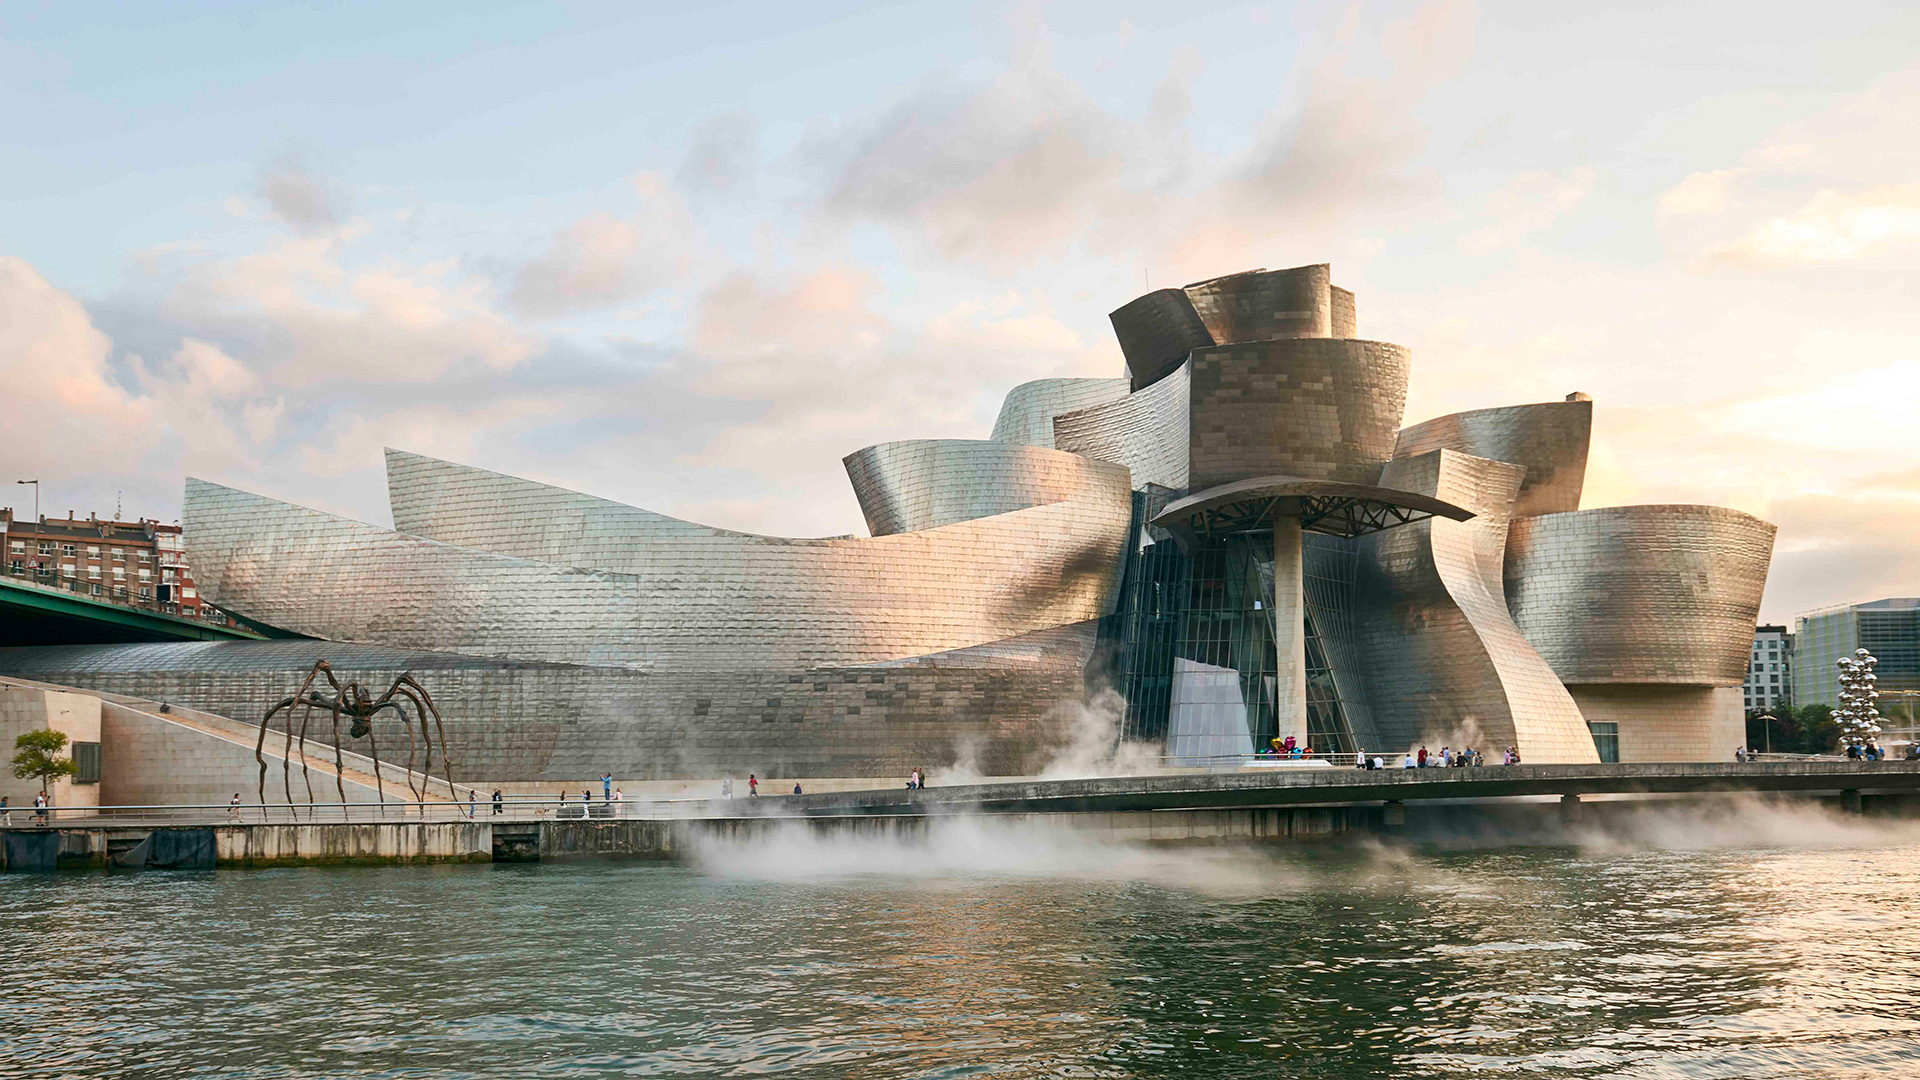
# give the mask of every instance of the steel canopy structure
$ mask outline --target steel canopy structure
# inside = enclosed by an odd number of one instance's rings
[[[1247,532],[1270,527],[1276,518],[1295,518],[1303,531],[1350,538],[1438,516],[1457,521],[1468,521],[1474,513],[1439,499],[1410,492],[1369,485],[1270,475],[1221,485],[1169,503],[1151,522],[1192,544],[1211,536]]]

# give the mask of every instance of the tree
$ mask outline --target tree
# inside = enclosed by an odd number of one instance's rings
[[[28,731],[15,739],[16,753],[11,762],[13,776],[20,779],[40,779],[41,793],[45,795],[48,784],[77,774],[78,766],[71,758],[59,755],[69,741],[66,734],[48,729]]]

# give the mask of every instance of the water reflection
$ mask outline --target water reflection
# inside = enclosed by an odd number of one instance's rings
[[[1624,844],[1466,851],[1319,848],[1288,859],[1233,848],[1158,853],[992,831],[950,836],[951,844],[827,853],[794,839],[718,854],[701,870],[644,865],[411,868],[9,877],[0,888],[0,1072],[6,1075],[487,1076],[1261,1076],[1864,1076],[1920,1073],[1913,1008],[1920,972],[1909,945],[1920,922],[1920,844],[1903,832],[1835,847],[1640,848]]]

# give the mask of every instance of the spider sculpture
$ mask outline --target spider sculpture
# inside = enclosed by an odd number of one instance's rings
[[[349,721],[347,736],[351,739],[367,738],[379,802],[385,802],[372,719],[383,710],[392,710],[408,732],[407,779],[416,801],[424,801],[432,778],[433,735],[438,731],[444,773],[450,796],[457,800],[453,777],[454,766],[448,753],[444,726],[429,693],[409,673],[402,673],[378,698],[370,696],[369,689],[351,680],[342,685],[326,660],[317,661],[296,693],[270,706],[261,721],[255,756],[259,764],[259,795],[263,806],[268,767],[263,751],[275,715],[285,711],[286,752],[282,754],[283,781],[289,806],[294,802],[290,779],[291,760],[298,749],[310,808],[314,800],[306,754],[307,729],[315,710],[330,714],[336,763],[336,783],[342,804],[346,802],[340,726],[343,717]],[[426,754],[421,773],[414,772],[416,725]],[[316,680],[323,675],[333,691],[331,698],[313,687]],[[300,717],[297,737],[293,726],[296,709]]]

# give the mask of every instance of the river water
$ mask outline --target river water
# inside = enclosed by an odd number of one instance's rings
[[[983,824],[948,824],[922,844],[833,844],[797,834],[708,853],[699,865],[587,864],[22,875],[0,879],[0,1076],[781,1077],[1920,1077],[1920,829],[1750,808],[1705,819],[1677,813],[1566,846],[1222,848],[1147,851]]]

